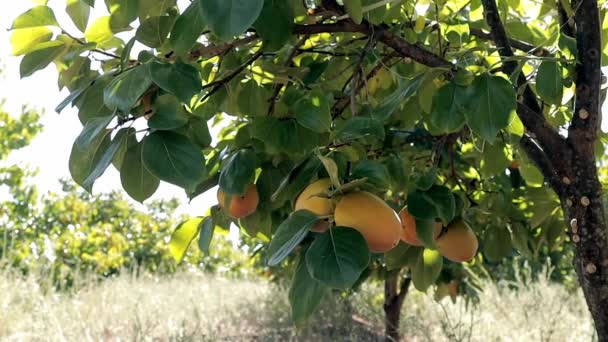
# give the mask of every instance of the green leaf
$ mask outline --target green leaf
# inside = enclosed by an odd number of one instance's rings
[[[395,112],[417,92],[424,79],[425,75],[421,74],[412,79],[407,82],[400,80],[398,88],[392,94],[385,98],[382,105],[372,111],[372,117],[383,122],[389,118]]]
[[[332,121],[329,102],[324,94],[319,91],[313,91],[307,96],[296,102],[293,107],[293,111],[299,124],[316,132],[323,133],[329,131]]]
[[[142,22],[138,28],[135,36],[137,40],[148,47],[155,48],[162,46],[172,29],[175,21],[175,18],[167,16],[160,16],[158,17],[151,17]]]
[[[199,148],[195,145],[186,137],[180,134],[170,131],[157,131],[143,138],[143,151],[142,156],[143,162],[147,170],[154,175],[164,181],[168,182],[186,189],[193,187],[201,180],[205,172],[204,165],[205,161]]]
[[[222,167],[219,180],[219,187],[228,194],[244,194],[249,184],[253,183],[255,176],[255,171],[257,164],[257,158],[255,153],[250,149],[241,149],[228,158]]]
[[[75,25],[81,32],[85,32],[88,22],[90,14],[90,6],[85,2],[81,0],[68,0],[67,2],[66,11]]]
[[[408,210],[414,217],[425,220],[430,220],[439,217],[446,225],[455,215],[455,201],[450,189],[444,186],[433,185],[430,189],[424,192],[416,190],[408,195]]]
[[[202,0],[194,0],[186,9],[176,21],[170,36],[170,41],[174,50],[177,55],[185,55],[194,45],[206,26],[201,5]]]
[[[416,247],[409,245],[403,242],[399,242],[399,243],[396,247],[385,253],[384,258],[386,266],[389,271],[399,269],[408,265],[410,259],[412,254]],[[418,255],[414,252],[414,256],[417,260]]]
[[[106,6],[111,14],[110,23],[110,27],[113,29],[117,29],[119,30],[128,27],[130,23],[137,19],[137,12],[139,4],[139,0],[105,0]]]
[[[81,123],[86,124],[89,120],[93,118],[109,116],[113,114],[112,110],[105,106],[103,93],[105,87],[110,83],[111,77],[103,76],[93,81],[92,85],[84,90],[80,96],[74,100],[74,105],[78,107],[79,109],[78,115]]]
[[[436,247],[435,239],[436,239],[436,223],[434,219],[425,219],[415,218],[416,226],[416,233],[418,238],[420,242],[422,242],[425,247],[435,249]]]
[[[510,162],[506,152],[504,144],[498,141],[493,144],[485,144],[483,154],[483,158],[480,165],[480,170],[483,177],[490,178],[497,175],[504,174],[506,168],[509,166]]]
[[[370,252],[363,236],[356,230],[351,228],[338,226],[330,229],[325,233],[318,236],[311,245],[306,253],[306,262],[309,273],[315,279],[332,288],[343,289],[350,288],[356,282],[370,262]]]
[[[443,258],[439,252],[435,250],[425,249],[419,254],[419,258],[412,270],[412,282],[417,290],[424,292],[437,280],[443,266]]]
[[[46,6],[36,6],[18,16],[14,21],[10,29],[10,30],[44,26],[59,26],[59,25],[53,11],[50,7]]]
[[[273,266],[277,265],[287,257],[300,243],[308,233],[310,229],[319,219],[316,215],[309,211],[305,210],[300,210],[293,213],[284,221],[280,224],[273,236],[267,250],[268,260],[268,265]]]
[[[426,191],[430,189],[436,181],[438,177],[438,171],[437,167],[433,167],[427,172],[418,178],[416,180],[415,184],[417,189],[424,191]]]
[[[136,130],[132,126],[127,128],[123,128],[119,130],[119,134],[123,130],[127,136],[126,138],[122,140],[118,149],[113,158],[112,163],[119,172],[120,170],[126,153],[128,149],[138,144],[136,137]]]
[[[192,97],[200,92],[202,88],[202,82],[200,74],[197,68],[191,65],[185,63],[179,62],[172,64],[156,61],[150,64],[150,74],[153,82],[162,89],[175,95],[184,103],[189,104]]]
[[[102,175],[111,163],[115,155],[123,142],[125,142],[128,137],[127,130],[123,129],[119,131],[106,148],[97,152],[98,156],[96,154],[94,161],[90,169],[89,174],[82,184],[83,188],[91,191],[95,181]]]
[[[191,243],[196,237],[199,232],[199,227],[204,219],[200,217],[196,217],[189,220],[183,223],[175,230],[171,236],[169,244],[169,253],[174,259],[178,263],[182,261]]]
[[[384,128],[381,121],[373,118],[359,116],[355,116],[348,119],[336,134],[336,139],[347,141],[357,139],[368,136],[373,136],[380,140],[383,140],[385,135]]]
[[[199,147],[204,148],[209,147],[212,142],[212,138],[206,121],[198,119],[190,119],[189,124],[188,131],[189,135],[192,139]]]
[[[206,0],[201,2],[204,18],[213,32],[221,39],[226,41],[245,32],[253,24],[260,14],[264,4],[264,0]]]
[[[330,178],[332,184],[334,188],[341,188],[342,185],[339,176],[339,170],[337,165],[335,161],[329,157],[325,157],[319,154],[318,156],[317,156],[323,165],[326,171]]]
[[[375,160],[362,160],[353,167],[351,175],[351,179],[356,179],[367,178],[367,184],[371,184],[379,191],[385,191],[389,188],[390,184],[390,175],[387,168],[381,163]]]
[[[493,76],[484,74],[477,77],[469,89],[467,99],[467,107],[465,113],[467,123],[472,130],[490,143],[493,143],[499,130],[506,127],[509,123],[510,113],[516,109],[516,94],[510,82],[499,76]]]
[[[563,86],[562,71],[558,63],[553,61],[543,61],[539,66],[536,77],[536,91],[543,101],[556,105],[560,105],[563,97]]]
[[[142,158],[142,144],[137,144],[131,147],[126,151],[120,171],[121,184],[129,196],[139,202],[142,203],[156,192],[160,183],[160,179],[149,172],[144,166]]]
[[[266,149],[269,154],[285,153],[290,155],[297,154],[302,154],[309,151],[318,145],[320,138],[318,134],[302,126],[292,119],[284,119],[280,120],[275,118],[267,117],[256,117],[251,126],[251,133],[252,137],[264,142]]]
[[[69,165],[70,172],[75,182],[91,193],[92,188],[92,184],[85,182],[92,172],[94,167],[99,163],[105,152],[108,148],[110,144],[110,135],[111,131],[105,128],[113,118],[111,117],[92,120],[83,128],[83,130],[74,143],[70,154]]]
[[[296,194],[301,192],[316,176],[317,172],[321,169],[322,165],[321,161],[316,157],[309,156],[305,158],[291,169],[287,176],[282,179],[278,187],[272,195],[271,197],[271,201],[277,201],[283,194],[288,193]]]
[[[20,77],[22,78],[30,76],[34,73],[45,68],[58,57],[62,54],[65,49],[65,44],[60,41],[49,41],[51,42],[40,43],[35,49],[24,56],[20,64]]]
[[[512,252],[511,235],[507,228],[502,226],[492,225],[494,226],[487,227],[483,237],[482,244],[484,254],[488,260],[495,262],[501,261],[504,258],[510,256]]]
[[[462,129],[465,123],[465,116],[464,116],[466,101],[466,96],[467,88],[460,86],[453,82],[449,82],[437,91],[433,97],[433,102],[430,115],[432,124],[443,132],[448,133],[456,132]]]
[[[138,1],[138,14],[140,22],[150,17],[156,17],[165,15],[172,7],[176,6],[176,0],[135,0]]]
[[[253,80],[247,82],[240,85],[239,88],[237,102],[239,114],[250,116],[260,116],[267,115],[269,100],[271,96],[270,92],[265,88]]]
[[[291,38],[292,28],[294,24],[294,16],[292,8],[288,1],[265,0],[263,8],[259,16],[253,25],[257,32],[264,41],[264,47],[266,50],[275,51],[281,49],[285,44]]]
[[[291,306],[292,318],[295,324],[299,326],[303,324],[315,311],[321,302],[324,296],[329,293],[329,288],[320,282],[311,277],[306,266],[304,254],[302,254],[298,261],[289,291],[289,301]]]
[[[125,113],[129,113],[131,109],[142,95],[148,90],[152,83],[148,70],[148,64],[130,69],[115,77],[104,89],[104,104],[109,108],[114,110],[117,109]]]
[[[209,255],[209,250],[211,241],[213,237],[215,226],[212,217],[205,217],[199,225],[199,238],[198,245],[200,250],[207,255]]]
[[[175,96],[171,94],[164,94],[155,99],[154,104],[153,103],[154,114],[147,123],[150,128],[161,130],[169,130],[181,127],[188,123],[188,115],[186,111]]]
[[[21,29],[13,30],[10,39],[11,44],[12,48],[11,53],[12,55],[17,56],[25,54],[29,52],[35,48],[38,44],[49,41],[52,37],[53,33],[49,28],[45,27],[34,27],[36,28]]]
[[[361,0],[343,0],[344,6],[347,13],[356,24],[361,24],[361,23],[363,19],[363,11],[362,4]]]
[[[113,34],[117,33],[111,26],[111,16],[104,16],[96,19],[92,24],[88,26],[84,34],[87,42],[95,42],[98,46],[102,46],[111,42],[115,38]]]

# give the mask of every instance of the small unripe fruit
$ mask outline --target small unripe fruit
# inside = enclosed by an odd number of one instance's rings
[[[331,199],[319,196],[320,194],[327,193],[331,186],[331,180],[328,178],[324,178],[314,182],[307,186],[297,199],[294,208],[295,211],[302,210],[308,210],[318,216],[325,216],[332,215],[334,211],[334,206]],[[319,232],[323,232],[327,230],[329,226],[329,222],[326,220],[321,220],[314,225],[311,229],[311,231]]]
[[[357,230],[363,235],[367,242],[370,251],[377,253],[383,253],[388,251],[397,245],[401,237],[401,224],[398,214],[380,198],[368,192],[361,191],[359,192],[352,192],[344,195],[337,205],[335,211],[335,222],[337,226],[351,227]]]
[[[225,206],[226,196],[223,190],[219,189],[217,195],[219,206],[225,210],[230,217],[238,219],[239,218],[245,217],[254,213],[257,208],[259,201],[259,195],[255,184],[250,184],[243,195],[232,195],[230,201],[229,206],[226,210]]]
[[[473,231],[460,219],[459,219],[449,224],[444,234],[439,237],[436,241],[437,248],[442,255],[451,261],[462,262],[470,261],[476,254],[478,247],[478,240]]]

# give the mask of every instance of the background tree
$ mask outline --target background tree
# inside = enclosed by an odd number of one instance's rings
[[[221,207],[212,207],[208,216],[188,221],[173,234],[173,248],[183,252],[197,235],[202,249],[207,249],[215,226],[235,222],[250,235],[271,241],[266,254],[270,265],[279,265],[295,250],[295,258],[285,262],[296,265],[291,297],[295,322],[304,320],[329,289],[350,289],[372,274],[387,278],[387,303],[400,298],[396,279],[405,266],[418,290],[462,275],[458,254],[443,242],[462,235],[481,240],[481,253],[474,258],[473,265],[513,254],[513,246],[523,255],[532,255],[540,249],[566,243],[574,246],[574,267],[593,316],[600,341],[608,341],[608,256],[602,187],[598,176],[596,155],[602,155],[600,113],[603,22],[606,16],[602,1],[468,1],[422,2],[357,0],[289,1],[193,1],[182,9],[173,1],[104,1],[109,15],[88,22],[93,0],[70,0],[66,10],[80,33],[66,31],[44,3],[19,16],[13,24],[13,54],[24,55],[19,72],[26,77],[54,62],[59,72],[59,86],[69,88],[70,95],[56,110],[75,105],[84,128],[74,144],[69,166],[74,180],[88,191],[111,163],[120,170],[123,189],[138,202],[147,199],[163,180],[182,187],[192,198],[219,183]],[[398,210],[407,205],[422,247],[403,243],[392,249],[386,248],[400,239],[395,233],[373,234],[374,218],[395,225],[386,204]],[[317,179],[330,178],[330,186],[316,196],[328,197],[335,215],[292,209],[299,193]],[[206,123],[231,119],[214,146]],[[308,231],[324,219],[330,229],[322,233]],[[390,319],[386,321],[388,338],[398,336]],[[364,190],[383,197],[383,201],[360,193]],[[343,221],[357,229],[334,228]],[[442,226],[436,241],[435,225]]]

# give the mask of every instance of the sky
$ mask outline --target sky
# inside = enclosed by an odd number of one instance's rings
[[[6,99],[2,109],[17,116],[24,105],[45,113],[42,119],[44,130],[29,146],[14,153],[9,157],[8,164],[28,165],[39,170],[38,174],[33,180],[41,193],[61,190],[59,178],[71,178],[68,167],[68,162],[72,144],[82,128],[74,108],[68,107],[59,115],[53,110],[69,93],[65,91],[59,92],[57,85],[57,73],[55,67],[51,66],[27,78],[19,80],[19,65],[21,58],[10,56],[9,28],[13,19],[33,6],[34,1],[17,0],[2,8],[3,12],[0,16],[0,61],[3,67],[3,74],[0,78],[0,99]],[[203,215],[210,206],[216,203],[215,189],[197,197],[189,204],[183,189],[161,181],[160,188],[150,200],[177,197],[182,204],[177,213],[185,213],[193,216]],[[104,192],[121,188],[119,172],[111,165],[104,175],[94,185],[93,192]],[[75,28],[63,10],[66,0],[50,0],[48,5],[54,9],[58,20],[71,33],[76,35],[80,32]],[[104,15],[103,11],[91,14],[91,18]]]

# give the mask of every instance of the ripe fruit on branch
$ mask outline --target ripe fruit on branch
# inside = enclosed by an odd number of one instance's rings
[[[239,195],[235,194],[231,196],[228,208],[226,210],[226,195],[223,190],[219,189],[217,195],[219,206],[225,210],[230,217],[238,219],[253,214],[257,208],[259,201],[259,195],[255,184],[249,184],[244,194]]]
[[[308,210],[319,216],[325,216],[332,215],[334,211],[334,205],[331,199],[322,197],[324,193],[329,192],[331,185],[331,180],[328,178],[323,178],[308,185],[298,197],[294,207],[295,211],[302,210]],[[327,230],[329,226],[329,222],[325,219],[318,222],[311,228],[311,231],[318,232],[323,232]]]
[[[478,240],[474,233],[461,219],[457,219],[448,225],[447,229],[436,241],[439,252],[448,259],[457,262],[463,262],[470,261],[476,254],[478,247]]]
[[[398,214],[380,198],[370,193],[362,191],[345,194],[338,203],[335,210],[335,222],[337,226],[344,226],[353,228],[357,230],[363,235],[371,252],[380,253],[386,252],[397,245],[401,237],[401,223]]]
[[[423,246],[423,243],[419,240],[417,231],[417,227],[415,217],[410,214],[406,206],[398,213],[402,223],[402,231],[401,240],[410,245],[415,246]],[[436,223],[434,226],[434,234],[433,236],[435,240],[441,232],[442,227],[441,223]]]

